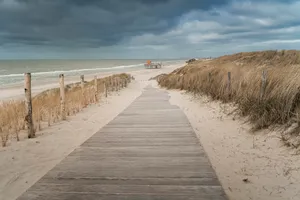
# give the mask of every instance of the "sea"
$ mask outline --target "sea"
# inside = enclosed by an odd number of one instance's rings
[[[46,81],[49,79],[57,78],[59,74],[63,74],[66,76],[87,75],[94,74],[98,74],[102,72],[108,72],[121,71],[128,72],[144,68],[144,64],[148,60],[134,59],[113,59],[91,60],[78,60],[73,60],[0,60],[0,86],[4,87],[18,83],[24,82],[24,73],[31,73],[32,80],[41,80]],[[162,64],[174,64],[181,61],[179,60],[151,60],[154,62],[162,62]]]

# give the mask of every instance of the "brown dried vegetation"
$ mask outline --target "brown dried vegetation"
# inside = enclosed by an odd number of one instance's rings
[[[66,103],[66,112],[67,116],[75,115],[86,107],[91,104],[97,103],[101,96],[105,96],[105,89],[104,85],[106,85],[108,92],[115,91],[127,86],[131,79],[131,75],[123,73],[104,78],[97,79],[97,93],[95,93],[95,84],[94,80],[84,83],[84,89],[82,90],[80,82],[78,83],[70,84],[65,86]],[[20,139],[20,132],[26,129],[24,120],[25,116],[25,102],[22,100],[12,100],[8,101],[0,102],[0,138],[3,146],[6,146],[9,139],[15,138],[18,142]],[[32,98],[34,130],[37,131],[61,120],[60,101],[60,93],[59,88],[55,88],[43,92]],[[97,94],[97,98],[95,98],[95,94]]]
[[[286,51],[273,51],[249,52],[223,56],[212,60],[201,60],[195,61],[160,78],[158,82],[162,86],[171,89],[179,89],[211,96],[215,100],[220,100],[224,102],[232,102],[236,104],[241,115],[248,117],[250,122],[254,125],[254,129],[259,129],[266,128],[272,125],[284,125],[294,123],[300,123],[300,51],[290,50]],[[266,83],[263,91],[262,87],[262,73],[264,70],[266,74]],[[230,85],[228,83],[228,72],[232,73]]]

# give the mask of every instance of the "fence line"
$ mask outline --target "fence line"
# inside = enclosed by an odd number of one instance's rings
[[[65,85],[65,77],[63,73],[58,76],[59,82],[58,87],[48,90],[42,92],[33,97],[31,91],[31,73],[24,73],[24,84],[25,100],[19,100],[3,101],[0,105],[0,138],[2,142],[2,146],[6,146],[9,139],[12,135],[16,135],[17,140],[19,141],[19,135],[20,131],[26,130],[28,139],[36,137],[35,132],[41,130],[44,126],[51,126],[51,124],[61,120],[66,120],[70,115],[74,115],[84,109],[87,105],[99,103],[100,93],[105,98],[109,96],[110,92],[114,91],[118,91],[121,89],[120,85],[126,85],[130,82],[132,77],[128,74],[119,74],[97,79],[97,76],[94,76],[94,79],[88,82],[84,80],[84,76],[80,75],[80,82]]]

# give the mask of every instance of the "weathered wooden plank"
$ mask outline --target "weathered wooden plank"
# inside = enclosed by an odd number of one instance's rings
[[[170,105],[166,105],[158,103],[154,104],[154,102],[150,102],[148,103],[142,103],[131,105],[128,109],[128,110],[131,109],[142,109],[146,110],[153,109],[160,109],[158,110],[165,109],[175,109],[173,110],[179,109],[175,106]],[[148,107],[145,107],[146,106]]]
[[[127,116],[131,116],[133,119],[136,118],[144,117],[147,118],[157,118],[161,119],[176,120],[186,120],[184,115],[179,114],[175,113],[171,116],[167,118],[166,117],[164,113],[160,113],[154,112],[150,110],[145,110],[141,112],[131,111],[127,111],[122,113],[122,115],[120,115],[116,118],[119,119],[123,119],[129,117]]]
[[[102,142],[123,141],[148,141],[154,142],[162,140],[164,141],[167,140],[172,140],[176,141],[181,140],[188,140],[192,141],[193,139],[194,138],[189,135],[177,134],[163,134],[157,135],[159,134],[154,134],[148,133],[150,134],[145,135],[138,133],[133,133],[135,134],[130,133],[122,134],[123,135],[118,135],[115,133],[110,133],[112,134],[106,133],[105,136],[102,137],[98,135],[91,138],[87,141],[95,141],[101,139]],[[152,137],[156,137],[155,139]],[[131,138],[134,137],[136,138]],[[171,137],[172,139],[169,138]]]
[[[166,177],[171,178],[206,178],[215,177],[214,171],[209,164],[207,158],[191,157],[105,157],[107,158],[84,157],[80,159],[80,157],[68,157],[51,171],[48,174],[49,177],[55,178],[62,177],[60,178],[85,177],[115,177],[138,178],[146,177],[149,178],[162,178]]]
[[[170,133],[164,133],[156,134],[150,133],[144,134],[137,132],[129,133],[127,132],[119,134],[115,132],[107,133],[107,132],[102,134],[104,135],[102,136],[99,134],[96,135],[89,139],[90,140],[107,140],[111,141],[114,140],[118,141],[119,140],[125,140],[129,141],[145,139],[155,140],[160,140],[173,138],[171,139],[175,140],[179,140],[187,138],[187,139],[192,140],[196,138],[196,137],[189,133],[186,134],[182,133],[178,133],[174,134]]]
[[[176,123],[176,125],[184,125],[188,127],[189,126],[189,122],[184,120],[185,119],[163,119],[152,117],[154,118],[144,119],[133,119],[129,121],[130,120],[123,119],[119,119],[119,118],[114,120],[113,122],[109,123],[110,125],[115,124],[128,124],[128,123],[132,125],[132,124],[136,123],[137,124],[155,124],[167,125],[172,126],[174,123],[174,121],[181,120],[180,122]]]
[[[137,178],[129,177],[131,178],[117,177],[85,177],[77,178],[79,177],[65,178],[57,178],[59,179],[45,177],[39,181],[38,184],[59,184],[63,185],[63,184],[86,185],[161,185],[184,185],[188,186],[197,185],[215,186],[219,186],[219,182],[217,178],[210,177],[204,178],[170,178],[166,177],[162,178],[146,178],[148,177]]]
[[[194,133],[193,134],[192,129],[186,129],[186,131],[179,131],[173,132],[167,129],[168,130],[162,130],[155,132],[156,129],[150,128],[152,129],[143,129],[148,131],[146,131],[134,129],[129,128],[125,129],[110,128],[108,129],[103,129],[103,130],[96,133],[93,137],[99,137],[103,138],[111,136],[116,137],[130,137],[128,136],[135,137],[149,137],[149,136],[154,138],[155,137],[191,137],[195,138],[196,137]]]
[[[175,195],[169,194],[165,195],[161,194],[157,194],[153,195],[149,194],[131,194],[127,195],[121,194],[100,194],[78,193],[59,193],[46,191],[44,192],[34,192],[28,193],[23,196],[19,200],[70,200],[225,200],[226,198],[222,195],[223,196],[213,195],[195,195],[191,194],[187,195]]]
[[[166,109],[167,108],[163,109],[157,109],[153,112],[152,110],[147,110],[143,109],[139,110],[135,109],[131,109],[130,107],[126,109],[118,116],[122,116],[128,113],[132,113],[147,114],[159,114],[163,115],[166,112],[168,112],[168,115],[172,116],[171,114],[175,113],[179,115],[184,115],[184,113],[179,114],[178,112],[178,108]]]
[[[120,138],[119,137],[113,138],[106,138],[102,137],[101,140],[102,141],[99,141],[99,137],[93,137],[88,140],[87,143],[100,143],[119,144],[123,144],[140,143],[144,143],[159,144],[164,143],[168,144],[173,143],[178,143],[179,140],[180,142],[180,144],[198,144],[198,143],[194,138],[188,137],[183,137],[179,138],[173,137],[169,138],[167,137],[153,138],[149,137],[133,138],[128,137]]]
[[[181,122],[181,119],[184,122],[188,122],[188,120],[183,117],[185,116],[177,116],[179,117],[173,116],[174,117],[165,118],[165,116],[161,115],[154,115],[154,113],[151,117],[148,113],[146,117],[145,114],[135,114],[135,116],[134,117],[131,113],[132,120],[150,121],[154,120],[158,121],[162,121],[173,122],[173,123],[179,121],[177,122]],[[130,115],[125,115],[118,117],[114,120],[127,120],[128,122],[128,119],[125,119]]]
[[[166,128],[171,127],[169,128],[176,127],[185,127],[189,128],[190,124],[186,121],[182,121],[178,123],[174,124],[174,122],[166,120],[134,120],[134,118],[131,122],[126,120],[121,120],[117,119],[116,121],[111,122],[106,125],[106,127],[110,127],[114,126],[118,127],[119,124],[129,124],[133,128],[142,126],[147,125],[154,128],[157,127],[163,128],[164,127]],[[176,121],[175,119],[174,121]]]
[[[95,148],[91,147],[93,148],[83,148],[85,149],[80,148],[71,153],[69,156],[93,157],[93,156],[98,158],[101,157],[183,157],[181,156],[188,157],[194,157],[192,156],[200,157],[205,156],[205,155],[204,151],[199,151],[199,149],[193,148],[163,148],[149,147],[143,148],[145,147],[133,148],[126,147],[116,148],[105,148],[101,147],[99,148]]]
[[[91,140],[84,142],[82,146],[89,146],[93,147],[97,146],[108,147],[114,145],[112,146],[119,147],[123,147],[134,146],[138,147],[145,146],[155,146],[158,148],[162,148],[165,146],[186,146],[195,145],[199,145],[197,141],[189,142],[175,141],[177,142],[156,142],[150,143],[145,141],[143,142],[138,143],[132,142],[113,142],[107,143],[99,141],[89,141]]]
[[[190,127],[181,127],[180,129],[176,127],[168,127],[163,129],[159,127],[152,127],[150,128],[152,129],[140,127],[142,128],[136,127],[129,127],[125,129],[124,128],[112,127],[108,127],[106,126],[103,128],[95,134],[110,133],[114,132],[122,134],[127,133],[142,133],[140,134],[149,133],[172,133],[176,134],[177,133],[191,133],[191,132],[195,135],[192,128]]]
[[[31,189],[36,192],[41,192],[49,190],[54,191],[58,193],[79,193],[102,194],[121,194],[125,195],[132,194],[157,194],[164,195],[168,194],[177,195],[189,195],[191,194],[199,196],[219,195],[223,195],[223,191],[221,186],[211,186],[195,185],[191,186],[179,185],[115,185],[91,184],[87,185],[83,184],[38,184]]]
[[[141,156],[137,157],[138,156],[132,157],[121,156],[113,157],[99,157],[95,158],[94,156],[88,155],[83,156],[77,155],[78,156],[72,155],[74,156],[69,156],[61,162],[60,168],[68,167],[70,169],[78,169],[88,164],[91,168],[91,169],[95,168],[99,168],[103,169],[107,168],[112,169],[111,168],[123,168],[130,167],[145,168],[150,167],[163,168],[167,168],[169,167],[174,169],[176,168],[183,167],[186,169],[191,168],[189,169],[199,168],[203,167],[203,170],[205,167],[208,171],[213,171],[206,157],[192,156],[175,156],[171,157],[167,156],[163,157],[162,156],[158,157],[155,156],[151,157],[150,156],[146,157]],[[128,166],[122,166],[126,164]],[[136,166],[130,166],[134,164]],[[60,167],[56,167],[55,169]]]
[[[134,104],[127,108],[127,110],[131,110],[143,108],[141,109],[145,110],[154,109],[155,112],[156,108],[158,110],[164,110],[162,109],[169,110],[178,110],[178,107],[171,105],[164,104],[157,102],[158,103],[150,102],[145,102],[143,103],[138,103]]]
[[[168,167],[155,167],[157,166],[149,167],[141,167],[132,165],[130,166],[125,166],[121,167],[113,166],[109,169],[108,167],[104,169],[100,168],[94,168],[91,166],[84,166],[84,168],[77,168],[73,171],[64,168],[52,170],[45,176],[48,178],[80,178],[84,177],[93,178],[114,177],[129,178],[216,178],[215,173],[209,170],[211,172],[207,172],[206,168],[201,168],[193,166],[182,166],[174,167],[171,169]],[[89,170],[95,170],[98,172],[91,171]],[[67,168],[71,165],[66,165]]]
[[[144,115],[144,114],[140,114],[142,115],[132,116],[129,120],[127,115],[126,117],[121,116],[117,117],[114,121],[133,121],[131,120],[138,121],[157,121],[170,122],[174,123],[175,122],[180,122],[180,123],[184,122],[188,122],[188,120],[183,116],[172,116],[167,118],[163,115],[154,115],[147,114],[147,116]],[[143,116],[144,116],[144,118],[140,118]]]
[[[160,129],[167,128],[175,128],[173,127],[180,128],[186,128],[189,126],[186,124],[165,124],[167,125],[161,124],[120,124],[112,122],[112,123],[107,124],[106,127],[109,128],[113,127],[114,128],[162,128]]]

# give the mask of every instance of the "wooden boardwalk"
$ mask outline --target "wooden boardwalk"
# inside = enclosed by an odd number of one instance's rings
[[[17,200],[223,200],[227,199],[214,171],[211,166],[207,157],[185,115],[178,107],[170,104],[168,93],[148,86],[141,96],[137,99],[125,110],[106,126],[85,142],[42,178]]]

